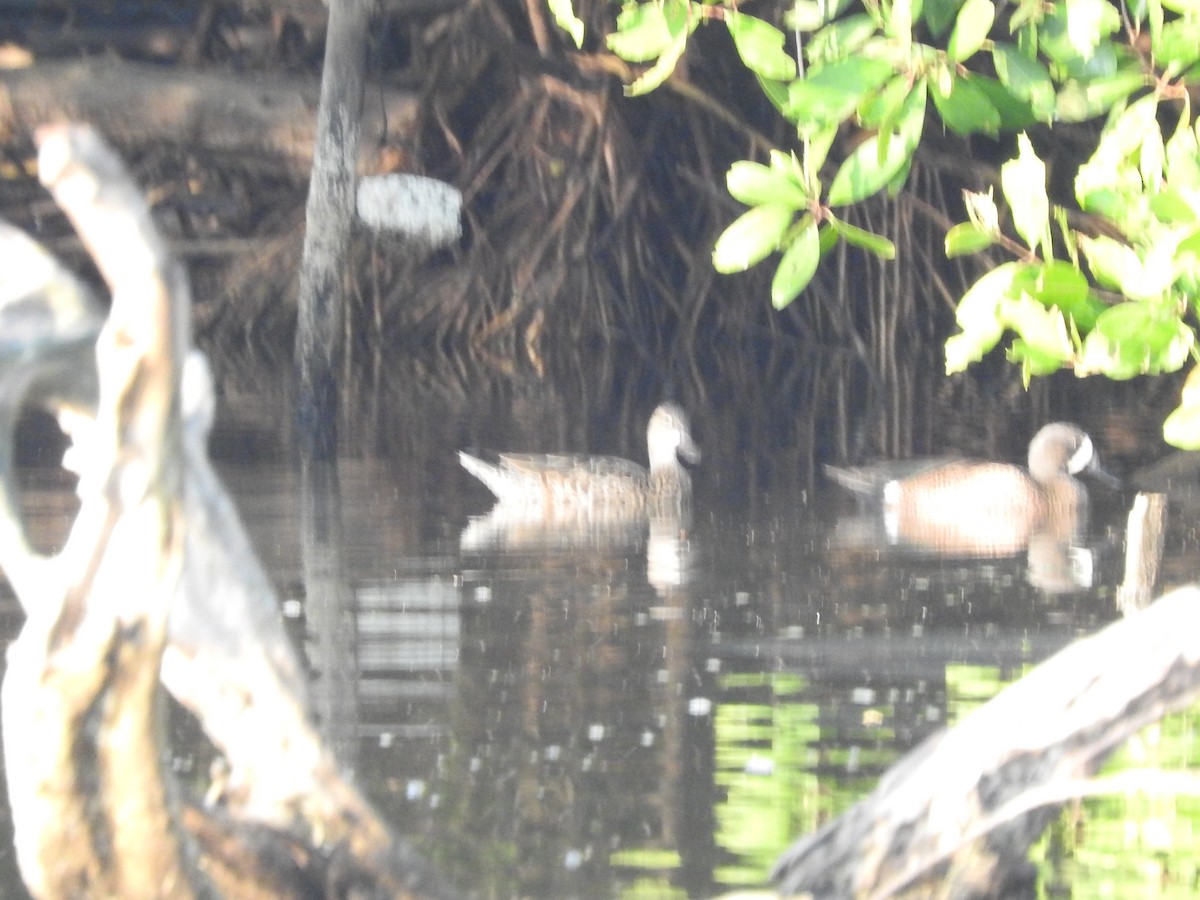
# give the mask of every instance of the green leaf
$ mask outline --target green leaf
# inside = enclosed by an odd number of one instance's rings
[[[1101,138],[1092,156],[1102,167],[1134,159],[1144,144],[1147,132],[1152,129],[1157,131],[1158,98],[1151,94],[1138,99],[1129,105],[1104,126]]]
[[[1200,216],[1200,211],[1197,207],[1197,202],[1200,198],[1192,192],[1186,193],[1176,190],[1172,187],[1168,187],[1151,197],[1149,203],[1151,211],[1159,221],[1168,224],[1194,224]]]
[[[1026,347],[1033,351],[1044,360],[1051,359],[1057,360],[1054,369],[1059,367],[1073,356],[1074,350],[1062,313],[1055,307],[1046,307],[1027,294],[1007,298],[999,305],[999,317],[1002,324],[1010,328],[1018,334]]]
[[[1200,403],[1190,405],[1182,405],[1170,413],[1164,422],[1163,429],[1164,439],[1170,444],[1184,450],[1200,450]]]
[[[1077,23],[1072,21],[1069,3],[1061,3],[1050,6],[1037,31],[1038,47],[1048,60],[1055,80],[1074,79],[1085,81],[1112,75],[1117,71],[1120,59],[1126,57],[1124,50],[1119,54],[1112,40],[1098,40],[1094,33],[1089,35],[1086,20],[1081,17]],[[1107,0],[1081,0],[1097,11],[1108,5]]]
[[[804,185],[804,168],[794,153],[772,148],[768,153],[769,165],[772,170],[780,173],[790,179],[797,185]]]
[[[1170,444],[1189,450],[1200,449],[1200,366],[1193,368],[1186,378],[1181,394],[1181,405],[1167,417],[1163,427],[1164,437]]]
[[[956,310],[956,320],[962,332],[948,339],[945,346],[947,375],[963,370],[972,362],[978,361],[995,346],[1003,334],[1004,328],[999,315],[1001,303],[1010,296],[1014,278],[1023,271],[1021,264],[1010,262],[1001,265],[985,274],[973,284],[963,296]]]
[[[829,205],[837,207],[856,203],[876,193],[891,182],[892,178],[910,163],[913,150],[900,140],[894,139],[888,142],[884,158],[880,160],[880,137],[877,133],[859,144],[839,169],[832,182],[828,196]]]
[[[999,214],[993,195],[993,191],[990,187],[987,193],[963,190],[963,199],[969,221],[988,234],[996,235],[1000,233]]]
[[[1119,345],[1121,353],[1128,359],[1141,362],[1144,372],[1174,371],[1183,365],[1194,340],[1194,334],[1188,326],[1177,317],[1166,313],[1155,304],[1143,302],[1125,302],[1107,310],[1098,319],[1091,333],[1102,335],[1115,345]]]
[[[853,0],[795,0],[784,12],[784,23],[787,29],[792,30],[811,31],[822,24],[835,20],[850,4]]]
[[[763,78],[778,81],[789,81],[796,77],[797,69],[795,60],[784,51],[786,37],[783,32],[767,22],[740,12],[728,14],[725,21],[739,55],[746,66],[753,72]]]
[[[913,156],[910,155],[887,183],[885,186],[887,196],[895,198],[907,182],[913,162]]]
[[[1032,376],[1044,376],[1052,374],[1063,367],[1066,360],[1058,354],[1053,352],[1048,352],[1019,338],[1015,338],[1006,355],[1009,361],[1020,364],[1024,382],[1027,388]]]
[[[881,5],[881,11],[883,18],[884,32],[894,39],[901,53],[907,53],[912,43],[912,29],[914,18],[914,2],[919,4],[919,0],[892,0],[891,6]]]
[[[639,96],[648,93],[661,85],[673,72],[686,47],[687,32],[679,35],[673,44],[666,49],[652,66],[625,88],[624,93],[628,96]]]
[[[908,169],[923,126],[927,86],[923,80],[916,84],[905,101],[894,133],[879,133],[868,138],[856,147],[837,172],[829,190],[828,201],[831,206],[847,205],[865,199],[891,183],[894,178]]]
[[[819,194],[819,173],[837,136],[838,130],[837,126],[831,124],[825,130],[811,132],[803,142],[803,157],[804,183]]]
[[[947,56],[951,61],[960,62],[969,58],[979,50],[993,25],[995,17],[995,7],[990,0],[965,0],[957,15],[954,29],[947,45]]]
[[[999,114],[999,129],[1006,132],[1014,133],[1028,128],[1035,123],[1051,121],[1053,117],[1053,108],[1045,114],[1036,114],[1029,101],[1016,97],[1003,85],[997,80],[983,75],[973,74],[970,82],[978,87]]]
[[[557,24],[571,37],[577,48],[581,48],[583,43],[585,28],[584,23],[575,14],[571,0],[548,0],[548,6]]]
[[[785,24],[791,31],[812,32],[824,25],[827,20],[827,11],[822,3],[811,0],[795,0],[785,12]]]
[[[1109,76],[1093,78],[1084,81],[1072,80],[1064,84],[1057,94],[1055,106],[1055,118],[1063,122],[1081,122],[1097,117],[1107,111],[1147,85],[1147,76],[1139,70],[1124,69]]]
[[[1175,256],[1181,259],[1188,256],[1193,256],[1200,259],[1200,231],[1195,231],[1180,240],[1175,249]]]
[[[1091,236],[1081,234],[1078,237],[1080,248],[1087,260],[1094,279],[1103,287],[1120,290],[1123,282],[1133,282],[1140,278],[1143,272],[1141,261],[1135,250],[1127,245],[1105,235]]]
[[[1019,262],[1004,263],[981,276],[962,297],[957,307],[955,316],[958,326],[969,331],[996,331],[998,338],[1003,329],[998,317],[999,303],[1011,294],[1011,289],[1015,279],[1026,268]]]
[[[998,43],[993,45],[992,56],[997,75],[1000,81],[1015,97],[1028,101],[1039,121],[1048,121],[1053,114],[1055,106],[1055,89],[1049,74],[1038,61],[1031,59],[1014,46]]]
[[[1083,373],[1100,372],[1113,379],[1125,379],[1141,374],[1156,374],[1179,370],[1189,358],[1195,338],[1194,331],[1176,316],[1165,312],[1155,304],[1140,302],[1127,302],[1106,310],[1097,320],[1084,342]]]
[[[1147,129],[1138,153],[1138,170],[1141,176],[1142,184],[1147,192],[1156,192],[1161,186],[1162,182],[1165,151],[1162,134],[1159,128],[1155,127]]]
[[[1120,15],[1117,9],[1105,0],[1066,0],[1062,5],[1065,23],[1065,37],[1070,47],[1080,59],[1086,60],[1093,56],[1102,41],[1120,28]]]
[[[1036,40],[1037,27],[1024,27],[1031,23],[1035,26],[1043,20],[1045,12],[1045,4],[1039,0],[1018,0],[1017,7],[1009,19],[1009,27],[1010,33],[1018,33],[1021,40],[1031,37]]]
[[[609,49],[620,58],[629,62],[644,62],[658,57],[674,42],[674,36],[668,25],[663,6],[657,3],[648,2],[625,7],[618,16],[616,22],[617,30],[605,38]]]
[[[1194,303],[1200,296],[1200,229],[1181,239],[1175,248],[1171,266],[1176,275],[1173,286],[1189,295]]]
[[[1133,194],[1119,185],[1113,188],[1101,187],[1079,197],[1080,206],[1083,211],[1109,220],[1115,224],[1119,223],[1122,230],[1135,232],[1141,229],[1145,216],[1142,207],[1146,205],[1144,195]]]
[[[1155,95],[1147,95],[1111,116],[1090,159],[1078,169],[1075,179],[1075,193],[1080,206],[1086,211],[1102,215],[1118,223],[1127,234],[1133,234],[1145,227],[1148,214],[1148,198],[1143,178],[1148,174],[1157,179],[1165,153],[1160,146],[1161,133],[1157,124],[1158,100]]]
[[[773,306],[777,309],[782,309],[791,303],[809,283],[815,273],[821,255],[817,224],[809,217],[784,252],[772,281],[771,296]]]
[[[760,76],[755,76],[763,93],[781,115],[786,117],[786,112],[788,100],[788,84],[784,82],[765,79]]]
[[[806,78],[793,82],[789,89],[788,120],[798,123],[802,134],[829,124],[841,122],[852,114],[865,95],[879,88],[894,73],[891,64],[881,60],[868,57],[855,56],[812,71]]]
[[[1156,372],[1175,372],[1182,368],[1192,356],[1195,343],[1195,333],[1187,323],[1176,319],[1172,324],[1170,342],[1162,348],[1157,359],[1160,368],[1152,370]]]
[[[1175,130],[1165,145],[1165,168],[1166,176],[1172,188],[1195,191],[1200,185],[1200,142],[1189,124],[1187,116],[1182,116]]]
[[[797,208],[805,208],[810,200],[802,187],[791,178],[787,172],[755,162],[742,160],[733,163],[728,171],[726,179],[729,192],[736,200],[749,206],[754,206],[771,203],[781,203]]]
[[[991,246],[994,242],[993,235],[970,222],[964,222],[956,225],[948,231],[945,240],[945,253],[948,258],[952,258],[977,252]]]
[[[849,244],[865,249],[882,259],[890,260],[895,258],[896,252],[894,243],[884,236],[858,227],[830,215],[829,219],[830,227],[836,232]]]
[[[1166,69],[1168,75],[1180,73],[1192,65],[1200,59],[1200,19],[1194,18],[1175,19],[1164,25],[1158,40],[1151,42],[1156,64]]]
[[[896,75],[886,82],[882,89],[866,97],[858,108],[858,116],[863,127],[869,129],[880,129],[887,123],[894,121],[911,90],[908,76],[902,73]]]
[[[690,0],[664,0],[660,3],[649,3],[628,7],[619,15],[617,21],[618,31],[608,36],[607,40],[610,50],[629,62],[642,62],[658,58],[652,66],[625,88],[626,95],[635,96],[647,93],[660,85],[670,76],[686,47],[687,38],[699,23],[700,16],[693,12]]]
[[[795,211],[792,206],[784,204],[766,204],[754,207],[735,220],[719,237],[713,250],[713,264],[717,271],[727,273],[743,271],[759,262],[777,248],[793,219]]]
[[[820,227],[819,233],[820,255],[822,259],[838,245],[839,241],[839,237],[836,231],[830,225],[826,224]]]
[[[1003,164],[1001,168],[1001,185],[1012,212],[1015,229],[1035,254],[1040,247],[1050,252],[1049,201],[1046,191],[1046,168],[1034,150],[1026,134],[1022,133],[1018,137],[1018,157]]]
[[[1145,21],[1148,22],[1152,48],[1158,40],[1164,23],[1164,10],[1161,0],[1140,0],[1135,6],[1145,9]]]
[[[1102,374],[1111,379],[1121,381],[1131,379],[1143,373],[1137,355],[1121,355],[1120,346],[1100,332],[1092,331],[1084,340],[1080,363],[1077,369],[1077,374]]]
[[[1058,260],[1050,260],[1044,263],[1028,265],[1013,279],[1013,293],[1022,292],[1033,298],[1046,307],[1056,307],[1071,318],[1080,329],[1086,330],[1091,328],[1098,317],[1107,307],[1093,295],[1086,277],[1071,264]]]
[[[1076,356],[1077,329],[1069,326],[1063,311],[1058,305],[1046,302],[1019,288],[1023,284],[1040,282],[1044,274],[1041,264],[1024,268],[1015,279],[1010,296],[1001,302],[1000,317],[1003,323],[1017,333],[1008,353],[1009,360],[1020,364],[1026,384],[1032,376],[1047,375],[1073,362]]]
[[[989,343],[985,340],[981,340],[979,334],[962,332],[951,336],[945,341],[945,369],[947,376],[966,370],[970,364],[981,360],[995,345],[1001,334],[996,334],[996,339]]]
[[[1133,248],[1104,235],[1092,237],[1080,234],[1078,238],[1080,247],[1097,282],[1104,286],[1113,288],[1133,299],[1149,299],[1158,297],[1169,287],[1174,278],[1174,272],[1169,265],[1147,265]]]
[[[973,77],[953,74],[950,81],[950,92],[944,95],[935,88],[933,92],[934,102],[945,126],[957,134],[966,135],[976,133],[997,134],[1000,124],[1000,114],[984,92],[976,85]]]
[[[815,65],[827,64],[835,60],[843,59],[858,51],[877,31],[876,23],[868,14],[860,13],[832,23],[814,34],[808,44],[806,51],[809,61]]]
[[[921,17],[934,37],[940,37],[954,21],[959,9],[958,0],[924,0]]]

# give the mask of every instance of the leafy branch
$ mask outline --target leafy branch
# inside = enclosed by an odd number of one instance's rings
[[[1196,359],[1196,314],[1200,304],[1200,138],[1187,90],[1200,80],[1200,3],[1195,0],[1063,0],[1049,5],[1040,0],[795,0],[778,25],[743,12],[732,2],[632,0],[624,5],[606,42],[614,54],[640,68],[625,90],[632,95],[652,90],[668,78],[700,25],[719,22],[728,30],[738,54],[778,113],[795,128],[795,146],[771,150],[767,162],[735,161],[725,177],[730,195],[748,207],[717,239],[713,263],[720,272],[739,272],[779,254],[771,287],[771,303],[781,309],[805,291],[823,257],[841,240],[892,259],[896,248],[887,237],[850,225],[834,211],[903,187],[930,120],[958,135],[1017,135],[1017,155],[1002,166],[999,186],[1008,214],[1003,216],[992,195],[967,195],[968,221],[952,227],[945,238],[948,257],[998,247],[1014,257],[988,271],[962,296],[955,314],[960,331],[946,341],[947,372],[960,371],[1012,335],[1007,354],[1028,379],[1064,368],[1119,379],[1177,371]],[[1074,210],[1050,202],[1045,170],[1028,130],[1102,119],[1104,124],[1094,151],[1074,175]],[[1181,405],[1164,424],[1168,441],[1200,448],[1200,376],[1193,371]],[[838,134],[857,134],[844,158],[830,159]],[[1072,226],[1081,214],[1101,226],[1090,232]],[[790,54],[784,27],[792,33],[797,54]]]

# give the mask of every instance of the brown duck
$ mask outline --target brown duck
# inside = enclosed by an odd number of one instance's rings
[[[918,544],[950,552],[976,552],[989,555],[1017,552],[1027,545],[1032,535],[1049,533],[1066,541],[1086,527],[1089,498],[1086,487],[1074,476],[1087,471],[1112,480],[1100,467],[1091,439],[1085,432],[1070,423],[1057,422],[1044,426],[1030,442],[1027,469],[1001,462],[948,458],[899,461],[855,468],[825,467],[830,479],[860,496],[880,500],[889,537],[897,542]]]
[[[691,480],[679,457],[695,464],[701,455],[690,433],[688,419],[682,408],[673,403],[663,403],[652,413],[647,430],[649,469],[621,457],[572,454],[526,454],[505,452],[482,455],[459,452],[460,463],[495,495],[499,505],[520,509],[527,514],[564,515],[594,513],[613,515],[654,515],[682,511],[690,504]]]

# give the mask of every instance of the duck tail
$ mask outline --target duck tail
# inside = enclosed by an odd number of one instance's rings
[[[498,499],[502,496],[500,473],[497,467],[483,460],[464,451],[460,451],[458,455],[460,463],[466,471],[483,483]]]

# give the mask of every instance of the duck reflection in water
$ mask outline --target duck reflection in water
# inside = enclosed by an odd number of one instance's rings
[[[993,558],[1014,555],[1028,548],[1030,556],[1030,581],[1049,590],[1086,586],[1090,581],[1090,560],[1080,543],[1087,531],[1089,502],[1087,489],[1074,475],[1087,472],[1115,486],[1116,480],[1101,468],[1090,437],[1075,425],[1058,422],[1044,426],[1030,442],[1027,470],[1007,463],[950,458],[906,460],[852,468],[826,466],[828,477],[870,505],[871,516],[881,524],[887,544],[927,550],[943,555]]]
[[[698,464],[701,453],[692,437],[687,415],[679,405],[670,402],[659,405],[648,422],[647,437],[649,469],[621,457],[577,454],[459,453],[460,463],[495,495],[497,502],[488,516],[471,521],[460,540],[463,549],[555,550],[586,549],[616,551],[636,548],[646,537],[649,523],[651,537],[672,534],[676,541],[691,522],[691,479],[681,460]]]

